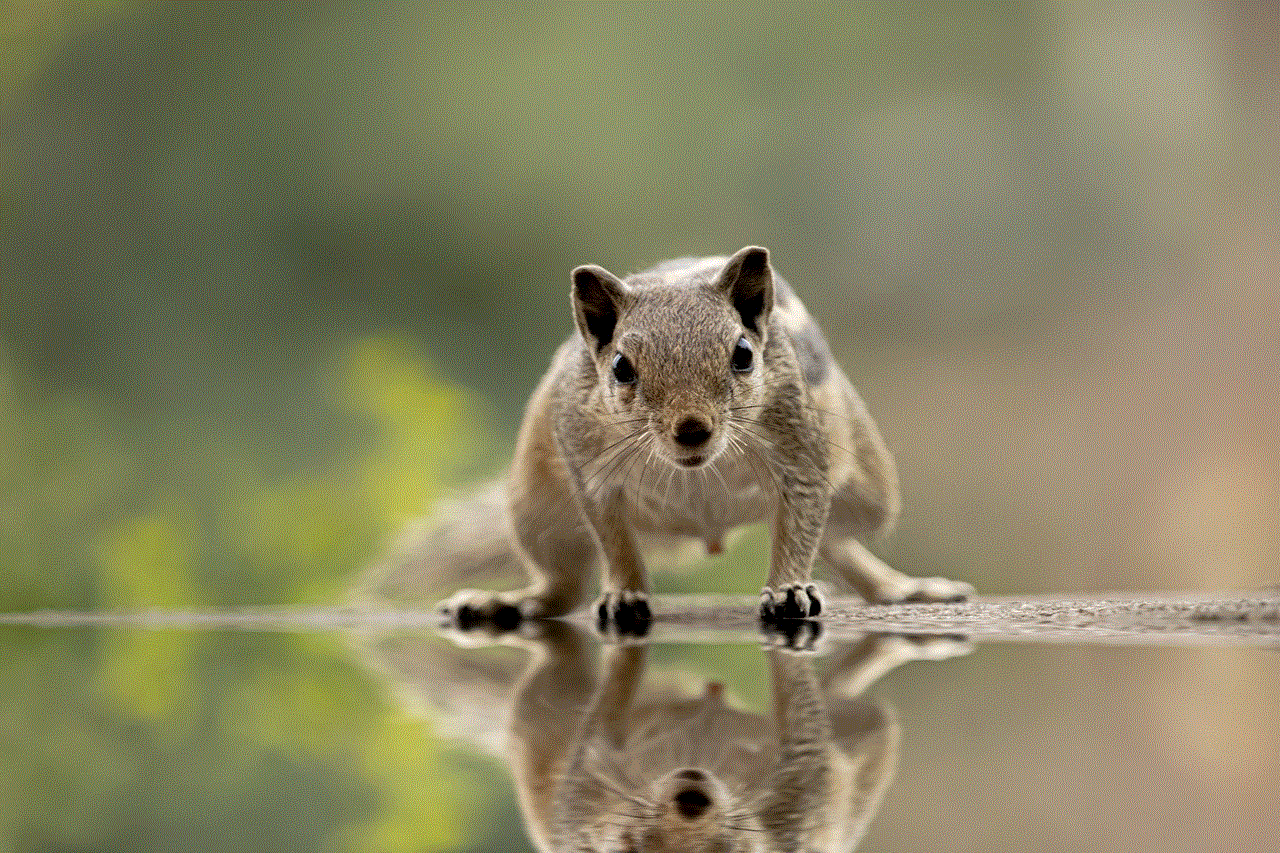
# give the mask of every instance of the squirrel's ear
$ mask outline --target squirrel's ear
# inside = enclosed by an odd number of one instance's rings
[[[730,258],[720,276],[718,284],[739,314],[745,327],[762,336],[774,301],[773,276],[767,248],[755,246],[749,246],[740,250]]]
[[[597,353],[612,341],[618,316],[628,299],[624,284],[614,275],[598,265],[582,265],[572,271],[572,302],[576,321],[583,338]]]

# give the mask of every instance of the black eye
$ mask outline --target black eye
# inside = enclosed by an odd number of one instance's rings
[[[629,359],[624,355],[620,353],[615,353],[612,362],[612,370],[615,381],[620,384],[627,385],[632,384],[636,381],[637,377],[635,370]]]
[[[731,364],[734,371],[739,372],[748,372],[752,369],[753,363],[753,349],[751,343],[744,337],[740,337],[734,348],[731,359]]]

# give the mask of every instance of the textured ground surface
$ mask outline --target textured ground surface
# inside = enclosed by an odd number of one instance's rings
[[[1103,597],[983,598],[960,604],[932,605],[868,605],[853,599],[830,600],[822,623],[830,637],[866,631],[963,634],[978,640],[1043,640],[1131,642],[1149,643],[1215,641],[1280,644],[1280,592],[1243,595],[1179,594],[1121,594]],[[689,631],[752,627],[753,611],[748,599],[658,598],[655,609],[659,625]]]
[[[847,637],[871,631],[912,633],[961,634],[976,640],[1166,643],[1224,642],[1280,645],[1280,590],[1242,594],[1153,594],[1129,593],[1103,597],[985,598],[959,604],[933,605],[868,605],[854,599],[830,599],[821,623],[826,637]],[[380,631],[404,627],[426,627],[438,624],[438,616],[428,610],[316,608],[295,610],[91,612],[40,612],[25,614],[0,614],[0,624],[36,626],[104,625],[145,628],[272,630],[337,630]],[[651,635],[657,641],[739,640],[757,637],[756,600],[749,597],[659,596],[654,600],[655,624]],[[579,612],[574,618],[585,621],[589,615]]]

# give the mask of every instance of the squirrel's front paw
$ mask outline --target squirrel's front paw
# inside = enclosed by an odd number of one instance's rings
[[[642,637],[646,635],[652,621],[652,614],[647,596],[644,592],[629,590],[605,592],[596,603],[597,627],[603,633],[615,632],[620,635],[630,635]]]
[[[762,589],[759,615],[762,623],[771,624],[786,620],[806,619],[818,616],[822,610],[822,600],[816,585],[795,583],[783,585],[776,590],[766,586]]]
[[[445,624],[466,631],[481,627],[503,632],[516,630],[526,618],[536,615],[524,601],[513,601],[509,595],[467,589],[460,591],[437,605],[436,610]]]

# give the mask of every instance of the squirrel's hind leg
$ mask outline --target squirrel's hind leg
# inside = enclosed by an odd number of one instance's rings
[[[975,593],[971,584],[942,577],[913,577],[894,569],[870,551],[858,538],[867,531],[867,518],[875,516],[859,503],[859,497],[843,493],[852,487],[847,485],[833,500],[826,527],[819,548],[819,558],[835,572],[837,581],[843,581],[871,603],[921,602],[954,602],[966,600]]]
[[[971,584],[942,577],[913,577],[894,569],[874,554],[854,537],[826,538],[820,548],[820,558],[835,570],[840,577],[870,603],[926,602],[957,602],[966,600],[975,593]]]

